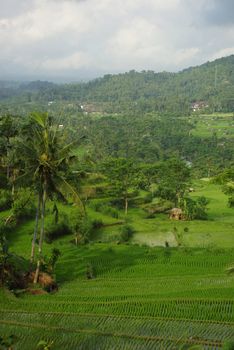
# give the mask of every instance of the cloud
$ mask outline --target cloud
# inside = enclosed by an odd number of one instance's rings
[[[234,4],[233,0],[214,0],[210,2],[210,7],[208,7],[205,13],[205,17],[210,24],[221,26],[227,26],[229,25],[234,26]]]
[[[218,59],[218,58],[227,56],[232,55],[234,54],[234,45],[233,47],[222,49],[214,53],[214,55],[210,58],[213,60]]]
[[[87,68],[90,65],[91,61],[90,57],[86,54],[81,52],[77,52],[69,56],[67,56],[63,58],[59,58],[49,59],[51,58],[44,60],[41,64],[41,69],[56,71],[59,70],[73,69],[75,70],[83,68]]]
[[[234,38],[233,13],[233,1],[224,0],[131,0],[10,0],[6,2],[0,0],[1,4],[0,17],[0,42],[1,48],[0,67],[6,76],[44,77],[57,76],[78,77],[82,71],[89,72],[94,76],[104,73],[126,71],[132,69],[142,70],[152,69],[156,71],[165,70],[175,71],[193,65],[197,65],[213,58],[232,53]]]

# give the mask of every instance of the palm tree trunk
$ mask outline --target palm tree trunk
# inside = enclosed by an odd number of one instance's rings
[[[13,169],[12,173],[13,171],[12,180],[12,187],[11,191],[13,200],[14,200],[15,192],[15,187],[16,173],[15,169]]]
[[[125,215],[127,215],[128,211],[128,199],[126,196],[125,201]]]
[[[8,163],[7,166],[7,172],[6,176],[7,174],[7,179],[11,178],[10,177],[10,167]]]
[[[10,176],[10,166],[8,162],[9,160],[9,139],[7,139],[6,155],[7,157],[7,165],[6,172],[7,180],[9,180]]]
[[[35,285],[38,281],[42,256],[42,248],[44,237],[44,224],[45,212],[46,194],[46,187],[44,183],[43,190],[42,201],[41,218],[41,226],[40,233],[39,246],[38,251],[39,255],[37,263],[37,266],[34,278],[34,283]]]
[[[31,251],[30,264],[31,266],[34,260],[35,252],[35,246],[37,237],[38,227],[39,216],[41,204],[41,197],[39,193],[38,198],[38,204],[36,212],[35,223],[34,232],[33,237]]]

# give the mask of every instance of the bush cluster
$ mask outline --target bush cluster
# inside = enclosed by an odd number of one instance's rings
[[[70,225],[69,226],[68,218],[66,214],[63,213],[59,215],[59,218],[57,222],[53,219],[47,221],[45,229],[45,239],[47,243],[51,243],[53,240],[68,234],[70,234],[72,233],[72,229]]]
[[[9,190],[5,190],[1,189],[0,192],[0,209],[1,211],[6,210],[11,208],[12,204],[12,196],[10,191]]]
[[[120,234],[120,238],[122,242],[128,242],[132,237],[134,232],[134,228],[131,225],[127,224],[122,226]]]
[[[91,205],[91,206],[96,212],[100,212],[110,216],[114,218],[119,218],[119,213],[117,209],[113,208],[105,202],[97,201],[99,202],[93,202]]]
[[[35,202],[34,197],[29,189],[21,189],[17,191],[12,207],[13,215],[16,219],[18,221],[29,218],[34,217],[36,210]]]

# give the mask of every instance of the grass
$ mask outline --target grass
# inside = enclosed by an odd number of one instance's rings
[[[54,246],[61,251],[62,255],[56,266],[56,276],[60,291],[54,294],[36,295],[25,294],[17,298],[9,292],[0,289],[0,334],[6,336],[14,333],[19,339],[13,349],[17,350],[35,349],[39,340],[54,341],[53,349],[152,349],[177,350],[182,344],[199,345],[204,349],[221,349],[226,341],[234,341],[234,275],[227,275],[225,269],[234,263],[234,210],[227,207],[227,198],[218,186],[208,181],[201,180],[194,183],[194,197],[205,195],[210,201],[207,221],[187,221],[177,222],[169,220],[168,215],[159,214],[153,219],[146,219],[144,211],[140,208],[130,208],[127,221],[136,231],[130,244],[117,244],[116,238],[121,226],[117,225],[109,226],[117,223],[125,217],[121,211],[119,220],[88,207],[88,212],[91,219],[101,219],[106,226],[98,231],[90,244],[77,247],[71,243],[72,234],[56,240],[51,244],[45,244],[44,251],[47,255]],[[29,259],[31,239],[34,224],[32,220],[20,225],[9,237],[11,251]],[[183,247],[172,247],[177,245],[173,232],[174,227],[183,234]],[[93,267],[95,279],[86,280],[86,271],[88,264]],[[61,207],[68,216],[77,209],[71,206]],[[169,241],[170,247],[165,249],[165,240]]]
[[[191,122],[192,121],[196,121],[195,128],[192,132],[193,135],[203,137],[211,137],[215,132],[218,138],[228,138],[228,139],[234,136],[234,122],[233,113],[216,113],[214,114],[208,114],[198,115],[190,117]]]
[[[188,247],[218,247],[225,248],[234,247],[234,209],[227,206],[227,196],[221,190],[220,186],[213,184],[209,181],[200,180],[194,183],[195,192],[190,195],[195,198],[200,196],[204,196],[209,199],[208,210],[208,220],[180,221],[173,221],[169,219],[167,214],[157,214],[155,218],[151,219],[146,219],[146,213],[140,208],[130,208],[127,220],[135,229],[135,233],[131,243],[146,244],[150,246],[165,246],[165,241],[168,241],[170,246],[176,246],[177,242],[173,233],[174,227],[183,235],[183,244]],[[99,231],[96,240],[108,241],[119,233],[119,226],[108,227]],[[102,213],[98,213],[98,215],[102,217]],[[121,217],[124,217],[123,211]]]
[[[151,248],[125,245],[95,244],[76,248],[67,241],[57,241],[55,245],[62,246],[63,255],[56,268],[57,277],[60,287],[58,293],[51,295],[26,296],[17,298],[1,290],[0,309],[0,332],[5,335],[16,334],[19,340],[14,349],[34,349],[39,339],[54,340],[54,349],[178,349],[180,344],[201,344],[206,349],[220,348],[225,340],[233,340],[234,330],[234,300],[233,296],[234,278],[225,274],[225,267],[234,260],[233,250],[215,251],[200,249]],[[92,280],[85,279],[85,272],[88,262],[95,267],[96,278]]]

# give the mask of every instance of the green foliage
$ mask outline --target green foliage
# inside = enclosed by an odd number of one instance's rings
[[[97,212],[103,213],[107,215],[109,215],[114,218],[118,218],[119,216],[119,211],[114,208],[110,206],[110,203],[107,203],[105,199],[105,201],[99,201],[101,200],[94,202],[96,201],[91,202],[90,207],[94,209]]]
[[[159,199],[159,200],[153,202],[146,205],[144,205],[144,209],[147,213],[151,214],[168,213],[171,208],[173,207],[173,203],[171,201],[163,199]]]
[[[200,198],[199,196],[196,200],[189,197],[187,197],[184,199],[183,206],[184,213],[187,219],[190,220],[198,219],[199,220],[206,220],[207,218],[207,205],[209,204],[209,200],[206,197],[202,196]]]
[[[223,192],[229,196],[228,201],[229,208],[230,207],[234,207],[234,167],[226,169],[225,170],[217,176],[215,177],[214,182],[215,182],[222,185]]]
[[[222,348],[222,350],[234,350],[234,341],[230,342],[225,342]]]
[[[6,238],[4,227],[1,224],[0,229],[0,287],[4,286],[11,290],[18,288],[25,288],[25,282],[23,278],[26,268],[26,263],[23,258],[9,252],[9,243]]]
[[[52,341],[50,341],[40,340],[37,345],[37,348],[35,349],[42,350],[51,350],[53,347],[54,342]]]
[[[126,158],[113,158],[102,164],[102,169],[104,173],[108,178],[108,180],[112,186],[113,192],[114,195],[118,196],[123,199],[123,203],[125,208],[125,215],[128,211],[128,202],[130,195],[131,190],[135,187],[136,180],[135,182],[136,167],[133,161]]]
[[[69,224],[68,218],[66,214],[64,213],[60,213],[59,218],[60,219],[56,222],[52,219],[51,221],[51,219],[47,221],[45,229],[45,240],[49,243],[50,243],[55,239],[56,239],[65,235],[71,234],[72,230],[72,228]]]
[[[103,213],[109,215],[114,218],[118,219],[119,217],[119,213],[117,209],[116,211],[116,209],[109,206],[105,206],[103,209]]]
[[[92,221],[92,228],[94,229],[98,229],[102,227],[103,226],[103,222],[102,219],[95,219],[93,220]]]
[[[233,265],[228,267],[226,270],[227,273],[229,274],[233,274],[234,272],[234,263]]]
[[[95,277],[95,270],[93,266],[91,266],[93,265],[89,263],[86,267],[86,277],[88,280],[96,278]]]
[[[234,195],[232,195],[232,196],[228,198],[228,203],[229,207],[233,208],[234,206]]]
[[[159,176],[159,182],[158,189],[156,193],[161,198],[168,200],[173,201],[175,206],[180,206],[182,202],[191,180],[191,172],[188,166],[182,161],[178,159],[171,159],[166,162],[162,163],[160,168],[158,178]]]
[[[88,243],[93,232],[94,231],[99,228],[103,226],[103,223],[101,219],[93,219],[92,221],[88,215],[83,215],[81,212],[74,214],[69,217],[69,226],[70,224],[71,232],[73,233],[76,245]]]
[[[204,350],[204,347],[200,345],[191,345],[193,346],[189,345],[183,345],[181,346],[180,346],[178,350]]]
[[[134,229],[131,225],[127,224],[126,224],[122,226],[120,233],[120,240],[123,242],[127,242],[131,239],[133,235],[135,230]]]
[[[13,346],[19,341],[19,339],[16,335],[12,334],[6,337],[4,337],[0,336],[0,349],[3,350],[13,350]]]
[[[209,204],[209,200],[206,197],[202,196],[200,197],[198,197],[196,203],[197,201],[197,206],[196,217],[195,217],[196,219],[205,220],[207,219],[207,205]]]
[[[177,228],[175,226],[173,229],[173,233],[178,246],[182,246],[184,242],[183,240],[184,236],[183,238],[183,232],[179,232]]]
[[[10,191],[8,190],[0,189],[0,210],[3,210],[10,209],[12,204],[12,195]]]
[[[31,190],[26,188],[24,189],[20,188],[16,193],[14,201],[12,207],[12,212],[14,217],[18,220],[26,219],[30,218],[34,216],[36,211],[35,202],[33,194]]]
[[[46,256],[43,261],[43,263],[42,270],[50,274],[52,274],[54,273],[54,269],[57,262],[62,253],[61,252],[59,249],[55,248],[53,248],[49,257]]]
[[[192,102],[202,100],[209,105],[207,112],[215,110],[233,110],[233,75],[229,69],[233,64],[233,56],[176,74],[132,71],[127,74],[109,75],[89,83],[60,86],[40,82],[29,85],[25,97],[30,104],[37,99],[42,104],[49,99],[61,100],[53,111],[58,111],[65,99],[64,108],[71,111],[61,118],[64,128],[59,130],[46,113],[34,113],[30,123],[22,117],[21,126],[14,129],[20,119],[0,118],[0,152],[0,185],[4,188],[0,201],[3,210],[9,208],[9,192],[5,191],[11,187],[15,197],[13,208],[14,218],[30,218],[35,213],[33,192],[39,196],[39,214],[43,214],[46,202],[59,200],[80,203],[77,193],[67,180],[80,189],[81,184],[86,186],[83,195],[86,201],[86,212],[66,206],[69,217],[61,213],[56,203],[45,220],[46,238],[53,246],[51,256],[45,244],[45,255],[39,252],[39,262],[45,256],[42,269],[57,276],[62,289],[58,295],[26,296],[19,300],[12,299],[0,290],[1,332],[20,332],[20,345],[33,349],[39,339],[49,339],[38,344],[45,350],[53,345],[59,349],[81,347],[89,349],[106,348],[172,349],[184,344],[183,349],[198,349],[201,343],[208,348],[220,347],[224,339],[233,340],[233,277],[225,272],[225,267],[230,266],[227,272],[233,272],[233,252],[229,250],[211,250],[214,243],[223,247],[231,245],[233,217],[231,209],[222,207],[226,197],[210,184],[206,183],[188,195],[193,175],[211,177],[233,163],[232,117],[225,121],[225,128],[229,127],[230,133],[226,136],[218,129],[223,122],[211,114],[212,126],[208,132],[207,119],[195,114],[189,117]],[[13,248],[28,257],[30,238],[34,228],[30,220],[5,220],[5,213],[1,213],[4,219],[0,229],[4,234],[1,239],[0,267],[2,284],[14,289],[22,277],[19,258],[10,253],[5,238],[8,234]],[[172,204],[183,208],[187,219],[210,219],[205,222],[179,222],[173,230],[166,214]],[[221,177],[224,193],[229,196],[229,204],[233,207],[233,169],[226,169]],[[74,153],[69,152],[85,130],[88,137],[83,143],[82,150],[75,150],[75,154],[90,160],[85,165],[74,163]],[[77,101],[84,103],[84,109],[115,112],[120,114],[100,116],[83,115]],[[119,213],[112,205],[127,211],[130,201],[129,221],[120,228]],[[219,66],[219,82],[217,90],[212,88],[215,64]],[[212,211],[207,217],[207,198],[211,198]],[[107,246],[102,239],[104,235],[114,243]],[[208,250],[185,248],[196,246],[209,246]],[[165,245],[163,249],[136,245]],[[73,234],[77,248],[65,234]],[[17,187],[21,185],[32,188],[23,192]],[[153,220],[145,220],[144,208]],[[135,244],[115,244],[130,241]],[[43,232],[43,218],[40,225]]]
[[[108,349],[122,348],[151,350],[163,347],[167,349],[189,349],[199,345],[208,348],[221,347],[224,340],[231,342],[233,338],[233,278],[224,274],[224,268],[233,257],[233,250],[216,250],[173,248],[153,248],[122,244],[118,245],[102,244],[76,247],[64,243],[62,256],[56,266],[56,273],[60,288],[59,292],[52,295],[25,295],[21,298],[14,298],[10,295],[5,295],[0,289],[1,334],[9,335],[13,333],[20,336],[16,347],[34,349],[39,340],[53,341],[54,348],[60,350],[67,348],[71,349],[75,346],[86,347],[91,350],[104,347]]]
[[[165,115],[169,114],[174,116],[187,115],[192,113],[191,103],[203,101],[200,108],[208,112],[219,111],[233,111],[233,88],[234,80],[232,68],[234,59],[232,55],[227,57],[218,59],[213,62],[208,62],[200,66],[189,68],[177,73],[145,71],[139,72],[132,70],[128,72],[114,75],[108,74],[101,78],[95,79],[87,83],[67,84],[57,85],[47,82],[33,82],[19,86],[17,85],[11,88],[5,87],[0,88],[0,99],[4,100],[7,96],[12,98],[18,104],[23,100],[25,108],[29,108],[28,104],[39,102],[43,105],[48,107],[48,100],[57,102],[51,106],[57,113],[56,105],[62,102],[66,107],[66,112],[72,114],[81,114],[81,108],[77,101],[81,101],[84,106],[84,111],[88,112],[125,113],[130,114],[155,112]],[[215,84],[214,77],[217,70],[217,84]]]

